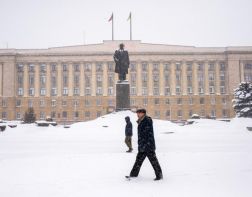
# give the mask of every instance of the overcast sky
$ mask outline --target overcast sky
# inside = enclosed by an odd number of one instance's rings
[[[104,40],[111,40],[111,22],[107,22],[113,11],[114,13],[115,40],[125,40],[129,39],[129,21],[127,21],[130,10],[132,13],[133,39],[148,43],[162,43],[176,45],[211,46],[229,46],[252,45],[252,0],[0,0],[0,48],[19,48],[44,48],[61,46],[86,44],[95,43],[100,43]]]

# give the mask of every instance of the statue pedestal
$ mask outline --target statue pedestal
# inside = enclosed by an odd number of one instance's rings
[[[125,81],[117,81],[116,86],[116,111],[129,110],[130,110],[130,85],[128,81],[124,80]]]

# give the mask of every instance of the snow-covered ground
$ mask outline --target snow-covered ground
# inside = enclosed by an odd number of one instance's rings
[[[95,120],[83,123],[77,123],[66,129],[61,126],[39,127],[35,125],[23,125],[19,124],[17,128],[7,128],[5,132],[0,133],[0,197],[69,197],[104,196],[137,197],[141,196],[150,197],[158,196],[183,197],[250,197],[252,193],[251,185],[252,181],[252,132],[246,131],[246,126],[252,126],[252,119],[233,119],[230,123],[211,120],[197,120],[193,125],[179,126],[168,121],[154,120],[154,128],[157,148],[156,152],[164,174],[164,181],[153,182],[154,172],[147,158],[140,172],[140,176],[136,180],[128,181],[123,177],[129,174],[137,154],[136,114],[128,111],[106,115]],[[124,142],[124,130],[125,124],[124,119],[126,115],[130,116],[134,127],[133,147],[134,153],[125,153],[126,149]]]

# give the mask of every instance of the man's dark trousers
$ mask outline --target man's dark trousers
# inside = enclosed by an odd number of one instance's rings
[[[135,163],[132,170],[131,171],[130,176],[133,177],[137,177],[138,175],[143,162],[147,156],[155,172],[157,178],[158,177],[162,176],[162,171],[159,163],[157,159],[155,151],[151,151],[153,152],[138,152]]]

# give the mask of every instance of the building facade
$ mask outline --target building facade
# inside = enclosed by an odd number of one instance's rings
[[[173,120],[186,120],[193,114],[198,114],[202,117],[221,118],[229,118],[234,117],[234,112],[232,107],[233,91],[241,81],[252,81],[252,47],[201,47],[154,44],[148,44],[137,41],[104,41],[100,44],[95,44],[44,49],[0,49],[0,118],[8,120],[22,119],[29,106],[34,108],[37,119],[44,119],[49,116],[59,122],[71,122],[91,120],[115,110],[115,86],[118,76],[114,72],[113,54],[119,44],[123,42],[130,55],[130,68],[127,77],[130,83],[131,106],[132,110],[141,107],[146,108],[149,115],[155,118]]]

